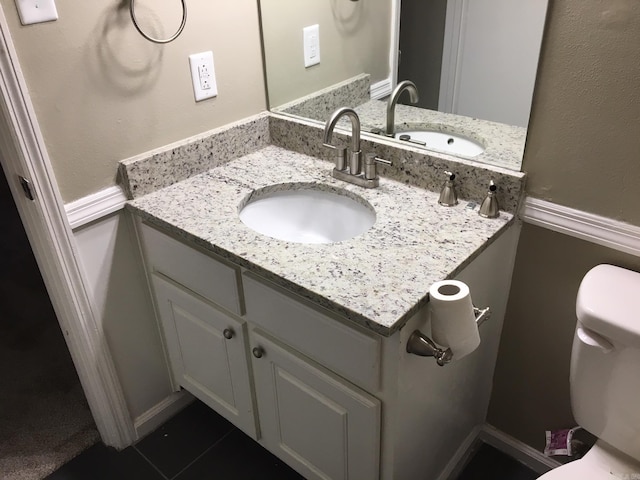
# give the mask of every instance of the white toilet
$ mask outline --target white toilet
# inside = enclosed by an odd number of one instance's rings
[[[609,265],[599,265],[588,272],[581,283],[576,303],[577,321],[571,358],[570,379],[572,410],[579,425],[598,437],[598,441],[583,458],[548,472],[540,478],[545,480],[578,479],[582,480],[609,479],[640,480],[640,273]]]

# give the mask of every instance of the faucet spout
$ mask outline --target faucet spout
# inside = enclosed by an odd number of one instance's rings
[[[338,121],[344,116],[350,117],[352,128],[351,148],[353,154],[360,151],[360,141],[361,125],[360,120],[356,112],[351,108],[343,107],[336,110],[327,121],[325,125],[324,136],[323,143],[327,146],[333,146],[331,143],[334,129]]]
[[[406,89],[409,92],[411,104],[416,104],[419,100],[419,96],[417,88],[415,84],[408,80],[406,80],[399,83],[395,88],[389,98],[387,105],[386,132],[386,136],[393,136],[395,133],[395,109],[400,96]]]

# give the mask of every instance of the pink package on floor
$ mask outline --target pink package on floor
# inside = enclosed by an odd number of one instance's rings
[[[544,455],[549,456],[560,455],[573,456],[574,453],[572,447],[572,440],[574,433],[582,427],[575,427],[570,429],[564,429],[545,432],[546,440],[546,445],[544,451]]]

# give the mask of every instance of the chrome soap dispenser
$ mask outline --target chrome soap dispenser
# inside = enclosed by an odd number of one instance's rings
[[[479,211],[479,215],[486,218],[497,218],[499,215],[499,206],[496,195],[497,186],[495,184],[493,180],[490,181],[489,190],[487,195],[481,204]]]

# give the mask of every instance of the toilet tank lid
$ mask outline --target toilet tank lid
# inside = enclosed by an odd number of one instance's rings
[[[603,264],[593,268],[586,274],[581,283],[577,297],[576,310],[579,322],[585,326],[622,345],[640,348],[640,273],[625,269],[616,266]]]

